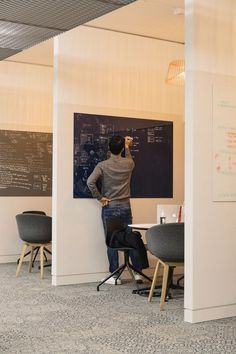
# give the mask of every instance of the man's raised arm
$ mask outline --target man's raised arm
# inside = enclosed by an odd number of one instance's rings
[[[125,157],[130,159],[130,161],[131,159],[134,166],[134,162],[132,156],[130,152],[130,146],[131,146],[133,142],[133,138],[129,136],[126,136],[125,139]]]

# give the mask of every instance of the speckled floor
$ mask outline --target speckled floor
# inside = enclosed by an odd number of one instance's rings
[[[45,268],[45,279],[40,280],[37,268],[31,274],[27,273],[27,264],[23,265],[20,277],[15,277],[16,264],[0,264],[0,312],[1,316],[0,325],[0,353],[84,353],[88,354],[99,353],[103,354],[134,353],[160,353],[165,354],[210,353],[215,354],[236,353],[236,318],[232,318],[191,325],[183,322],[183,294],[175,293],[175,298],[166,303],[166,311],[159,312],[159,298],[154,298],[153,303],[148,303],[146,297],[132,294],[133,285],[129,283],[119,286],[105,285],[101,287],[101,291],[97,292],[95,283],[88,284],[56,287],[51,286],[50,268]]]

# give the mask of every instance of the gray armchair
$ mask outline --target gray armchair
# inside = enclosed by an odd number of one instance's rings
[[[151,227],[146,233],[147,249],[157,258],[157,262],[152,283],[151,289],[149,295],[148,301],[150,302],[152,298],[158,276],[160,265],[164,266],[164,269],[160,306],[161,311],[164,308],[167,286],[169,271],[170,267],[182,266],[184,263],[184,223],[168,223]]]
[[[17,267],[16,276],[18,276],[20,271],[21,266],[24,258],[25,253],[28,247],[32,248],[31,249],[29,267],[29,272],[31,272],[32,267],[33,255],[34,249],[38,247],[40,248],[40,264],[41,278],[43,278],[43,272],[44,268],[43,265],[44,255],[44,251],[45,247],[50,245],[52,237],[52,218],[48,216],[37,214],[25,213],[16,215],[16,218],[19,235],[23,242],[24,242],[21,254],[19,263]]]

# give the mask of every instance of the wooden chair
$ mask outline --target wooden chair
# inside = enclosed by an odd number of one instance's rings
[[[21,213],[26,214],[26,213],[33,214],[45,215],[47,214],[43,211],[33,210],[27,210],[29,211],[24,211]],[[34,263],[38,254],[40,247],[38,246],[34,248],[34,254],[32,263],[32,267],[34,267]],[[47,262],[47,259],[46,252],[51,255],[52,254],[51,251],[46,248],[44,250],[44,257]],[[32,251],[29,251],[25,253],[24,257],[28,256],[31,252]],[[18,257],[17,264],[19,264],[20,260]]]
[[[31,272],[32,267],[33,255],[35,248],[40,248],[40,268],[41,278],[43,278],[44,264],[43,265],[44,259],[44,252],[45,248],[51,244],[52,234],[52,221],[51,217],[43,215],[26,213],[24,214],[20,214],[16,215],[16,219],[20,238],[24,241],[19,263],[17,267],[16,276],[18,276],[20,271],[21,267],[27,248],[30,247],[30,253],[29,272]]]
[[[171,223],[167,224],[163,224],[154,226],[148,230],[146,234],[147,248],[150,252],[152,254],[157,258],[157,262],[156,266],[148,299],[149,303],[151,301],[156,284],[159,272],[160,266],[161,264],[164,268],[161,296],[160,305],[160,311],[164,308],[168,282],[169,269],[178,266],[183,266],[184,262],[184,223]]]

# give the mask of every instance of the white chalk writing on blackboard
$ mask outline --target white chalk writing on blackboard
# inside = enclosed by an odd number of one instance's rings
[[[52,133],[0,130],[0,196],[51,196],[52,190]]]

